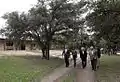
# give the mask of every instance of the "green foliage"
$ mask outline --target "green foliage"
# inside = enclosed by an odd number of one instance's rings
[[[84,23],[80,17],[87,9],[82,8],[87,4],[86,2],[82,0],[76,3],[74,3],[69,0],[38,0],[38,1],[37,5],[30,9],[28,13],[27,14],[23,13],[14,12],[10,13],[4,15],[3,18],[7,20],[6,24],[8,25],[2,30],[6,30],[4,31],[0,31],[3,32],[8,37],[14,40],[18,40],[19,41],[25,39],[31,39],[35,40],[42,49],[47,49],[49,55],[49,50],[51,43],[51,42],[55,41],[54,42],[58,40],[58,36],[62,36],[59,38],[71,36],[74,32],[78,31],[79,29]],[[61,41],[66,41],[62,39],[61,39]]]
[[[86,18],[88,26],[92,28],[92,30],[94,30],[96,34],[96,37],[100,40],[102,38],[107,41],[108,44],[110,45],[115,44],[119,44],[120,38],[119,34],[120,35],[119,29],[120,31],[120,22],[119,24],[120,18],[119,19],[120,15],[120,4],[119,6],[120,2],[119,0],[99,0],[94,3],[92,4],[94,5],[92,9],[93,9],[93,12],[89,14]],[[109,44],[110,43],[112,44]]]
[[[6,24],[7,24],[5,28],[1,30],[3,31],[1,32],[6,32],[4,33],[5,35],[6,36],[13,39],[22,39],[23,38],[23,34],[25,30],[25,27],[27,27],[27,21],[28,19],[26,14],[24,13],[19,14],[18,12],[11,12],[13,13],[8,13],[3,16],[4,19],[7,20]]]
[[[102,56],[100,65],[100,69],[96,72],[97,80],[97,82],[115,82],[120,80],[120,69],[119,71],[120,68],[119,63],[120,65],[120,60],[118,56]]]

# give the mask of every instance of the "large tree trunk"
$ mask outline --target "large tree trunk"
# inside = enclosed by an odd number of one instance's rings
[[[116,55],[117,53],[117,52],[116,48],[113,48],[113,54]]]
[[[42,52],[42,59],[46,59],[47,58],[46,55],[46,51],[43,47]]]
[[[50,52],[50,47],[48,43],[46,46],[46,48],[42,48],[42,59],[46,59],[49,60],[49,59],[50,55],[49,57],[50,53],[49,50]]]
[[[48,60],[49,60],[50,56],[49,57],[50,53],[50,46],[49,45],[51,44],[47,43],[46,55]]]
[[[49,60],[50,55],[49,57],[50,54],[49,53],[49,47],[46,51],[47,59]]]

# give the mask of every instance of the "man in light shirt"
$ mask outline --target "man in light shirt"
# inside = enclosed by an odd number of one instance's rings
[[[91,62],[92,70],[96,71],[97,60],[98,58],[96,49],[92,46],[91,45],[89,52]]]

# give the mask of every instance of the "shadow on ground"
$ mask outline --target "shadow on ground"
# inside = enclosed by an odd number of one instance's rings
[[[29,60],[36,64],[38,63],[38,64],[42,61],[40,60],[46,61],[50,61],[55,60],[53,61],[58,60],[64,60],[58,57],[50,57],[50,59],[48,60],[44,59],[43,60],[41,56],[31,55],[27,55],[25,56],[15,56],[13,57],[17,57]]]

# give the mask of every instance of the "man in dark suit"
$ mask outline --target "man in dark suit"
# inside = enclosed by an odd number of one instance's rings
[[[97,49],[97,54],[98,58],[97,63],[97,68],[99,68],[100,62],[101,52],[99,46]]]
[[[87,51],[83,46],[80,50],[80,57],[82,61],[82,67],[85,68],[87,63]]]
[[[66,66],[67,67],[69,67],[69,60],[70,54],[70,50],[65,51],[67,52],[63,51],[63,53]]]
[[[72,54],[74,62],[74,67],[76,67],[76,64],[77,52],[78,51],[74,50],[73,49]]]

